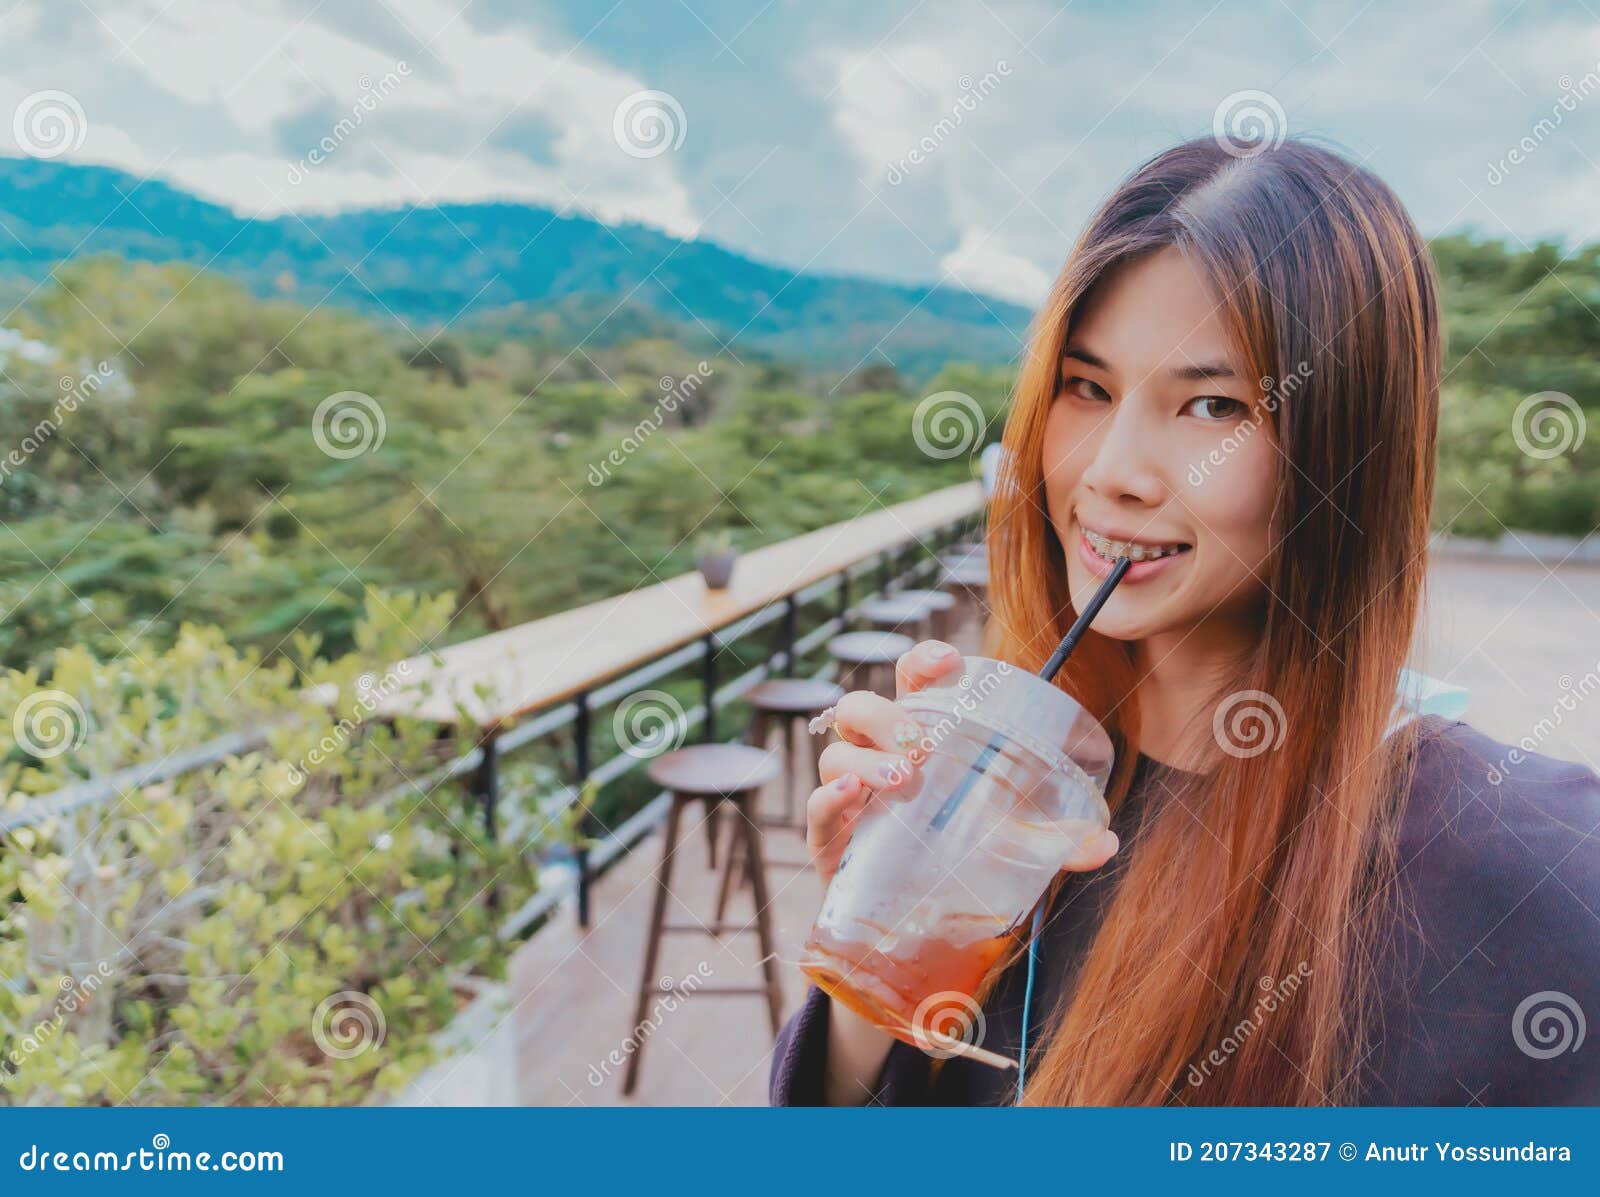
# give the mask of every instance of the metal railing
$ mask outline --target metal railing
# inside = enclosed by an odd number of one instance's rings
[[[571,728],[571,781],[540,801],[540,816],[551,823],[582,801],[586,790],[616,781],[648,761],[622,751],[598,764],[593,759],[593,712],[698,662],[700,701],[685,712],[684,734],[697,730],[705,743],[720,739],[719,713],[760,682],[779,673],[792,677],[800,660],[849,626],[857,602],[938,577],[939,551],[980,527],[982,514],[973,512],[859,560],[818,581],[792,592],[720,629],[510,724],[486,730],[470,749],[397,789],[392,797],[462,782],[479,805],[486,838],[495,843],[500,833],[498,812],[504,798],[500,769],[508,755]],[[0,814],[0,836],[112,801],[125,792],[221,765],[226,759],[267,746],[271,727],[239,731],[40,796],[19,810]],[[567,900],[575,897],[578,924],[589,925],[594,881],[652,831],[664,817],[670,797],[662,791],[614,828],[601,828],[585,808],[572,873],[566,882],[545,886],[500,922],[499,935],[506,940],[521,938],[543,924]],[[774,623],[780,623],[780,648],[727,682],[719,678],[718,653]],[[798,630],[807,608],[833,596],[832,613],[803,635]],[[488,901],[498,904],[497,890],[491,886]],[[816,676],[827,676],[832,667],[824,665]],[[869,578],[865,590],[855,584]]]

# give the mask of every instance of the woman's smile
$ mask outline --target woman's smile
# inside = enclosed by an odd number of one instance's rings
[[[1190,543],[1179,541],[1159,541],[1146,537],[1117,537],[1088,526],[1079,521],[1077,525],[1079,554],[1086,566],[1097,576],[1108,576],[1118,557],[1129,556],[1132,563],[1123,578],[1123,585],[1138,583],[1159,575],[1171,573],[1183,565],[1194,547]]]

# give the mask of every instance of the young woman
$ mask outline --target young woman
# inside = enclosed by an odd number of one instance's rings
[[[1427,247],[1393,193],[1370,173],[1323,149],[1295,140],[1244,158],[1202,139],[1160,154],[1127,179],[1089,223],[1039,316],[1004,435],[1005,465],[989,513],[993,655],[1037,670],[1120,553],[1138,557],[1058,680],[1103,721],[1119,752],[1107,795],[1113,828],[1052,886],[1038,942],[1024,1101],[1030,1104],[1540,1104],[1600,1102],[1600,1043],[1585,1041],[1586,1019],[1600,1017],[1600,779],[1587,769],[1496,743],[1459,721],[1396,718],[1397,681],[1417,627],[1427,561],[1440,369],[1439,309]],[[1018,1075],[963,1056],[937,1060],[888,1036],[814,988],[779,1040],[771,1087],[775,1104],[1010,1104]],[[902,710],[886,698],[858,691],[844,699],[807,813],[814,864],[827,881],[865,804],[894,800],[894,772],[918,766]],[[1026,923],[980,994],[978,1045],[1015,1060],[1021,1041]],[[958,667],[952,646],[924,641],[898,664],[901,695]]]

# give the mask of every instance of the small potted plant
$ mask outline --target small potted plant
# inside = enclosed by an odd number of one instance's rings
[[[729,585],[738,554],[730,532],[724,529],[706,533],[697,539],[695,561],[708,589],[715,590],[724,589]]]

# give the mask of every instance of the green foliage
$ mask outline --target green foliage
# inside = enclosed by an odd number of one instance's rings
[[[1600,319],[1600,245],[1565,256],[1550,242],[1519,253],[1498,242],[1478,242],[1462,235],[1434,241],[1433,250],[1448,304],[1448,348],[1441,414],[1436,524],[1460,534],[1496,537],[1508,528],[1584,535],[1600,524]],[[1576,411],[1528,401],[1542,392],[1556,392],[1576,403]],[[1538,421],[1541,405],[1550,414],[1542,437]],[[1531,453],[1518,443],[1514,428],[1538,451]]]
[[[14,670],[0,680],[0,709],[10,712],[44,696],[64,738],[42,744],[43,723],[7,719],[0,727],[1,814],[15,814],[75,781],[158,760],[241,728],[264,730],[264,743],[171,780],[126,785],[112,801],[79,807],[7,834],[0,864],[0,977],[0,1100],[38,1104],[347,1104],[399,1088],[430,1061],[430,1037],[457,1009],[452,977],[467,969],[495,973],[504,962],[486,892],[495,885],[506,903],[522,901],[535,887],[525,843],[490,844],[460,787],[425,783],[439,758],[431,727],[384,716],[381,702],[416,688],[396,662],[437,635],[449,611],[449,599],[369,594],[350,655],[319,659],[314,638],[298,637],[291,651],[271,662],[232,649],[218,630],[185,626],[171,646],[103,661],[77,648],[57,653],[48,676]],[[532,827],[529,809],[505,821]]]

